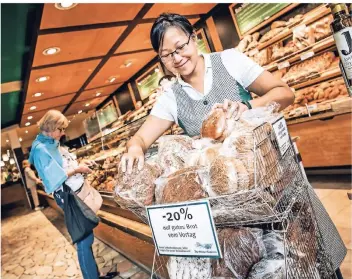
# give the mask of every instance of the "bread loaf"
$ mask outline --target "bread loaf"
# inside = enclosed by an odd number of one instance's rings
[[[249,272],[253,265],[257,263],[265,254],[265,250],[264,245],[261,239],[261,230],[239,229],[226,228],[224,229],[218,230],[218,236],[221,252],[222,250],[223,259],[213,260],[212,263],[213,272],[212,273],[213,277],[220,277],[242,279],[247,278]]]
[[[286,21],[274,21],[271,25],[271,29],[279,28],[280,27],[284,27],[288,24],[287,23]]]
[[[206,120],[204,120],[202,126],[201,135],[204,139],[205,138],[219,139],[222,135],[226,127],[226,113],[221,109],[216,109],[215,111],[208,116]]]
[[[198,167],[190,167],[174,173],[167,177],[167,181],[165,185],[162,190],[161,201],[162,204],[167,203],[171,203],[188,201],[200,199],[207,197],[207,195],[202,185],[202,179],[200,175],[202,169]]]
[[[144,167],[140,172],[137,167],[134,167],[131,174],[125,173],[120,168],[116,179],[115,196],[115,200],[120,206],[125,207],[130,207],[151,205],[153,202],[155,186],[154,183],[155,179],[161,175],[161,171],[160,167],[156,165],[152,165],[145,163]]]

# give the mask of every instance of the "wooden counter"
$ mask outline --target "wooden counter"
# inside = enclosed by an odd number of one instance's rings
[[[313,119],[309,119],[306,121],[288,122],[288,128],[292,137],[298,136],[299,138],[297,145],[302,157],[303,163],[305,168],[326,167],[333,167],[350,166],[352,163],[352,146],[351,142],[352,132],[351,134],[352,128],[351,120],[352,114],[349,112],[342,114],[335,114],[329,113],[318,115]]]

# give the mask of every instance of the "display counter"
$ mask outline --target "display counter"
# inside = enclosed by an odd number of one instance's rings
[[[351,139],[352,135],[351,108],[351,99],[347,100],[348,101],[332,104],[332,110],[307,117],[294,119],[287,122],[289,131],[290,131],[292,137],[299,137],[297,145],[302,157],[305,168],[334,167],[350,166],[352,163],[352,146]]]
[[[24,186],[20,181],[16,182],[8,182],[4,184],[1,185],[1,207],[16,205],[28,205],[29,207],[28,200]]]

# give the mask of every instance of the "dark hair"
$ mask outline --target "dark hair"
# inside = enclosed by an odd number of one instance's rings
[[[192,25],[187,18],[183,16],[178,14],[168,13],[162,13],[155,21],[152,27],[150,35],[150,39],[154,50],[158,52],[163,40],[165,32],[171,26],[179,28],[188,35],[190,35],[193,33],[193,29]]]
[[[162,81],[166,79],[170,81],[173,77],[172,75],[163,75],[165,76],[161,77],[158,83],[159,87],[160,86]]]

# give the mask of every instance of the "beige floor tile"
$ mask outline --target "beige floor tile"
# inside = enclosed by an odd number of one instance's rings
[[[352,277],[352,251],[350,250],[349,249],[346,257],[340,268],[344,279],[351,279]]]
[[[325,197],[330,195],[334,190],[335,189],[314,189],[316,193],[321,200]]]
[[[351,205],[351,201],[348,199],[347,194],[347,190],[333,190],[330,194],[321,199],[322,202],[325,207],[331,218],[334,218],[338,216],[337,214],[341,211],[347,207]]]

